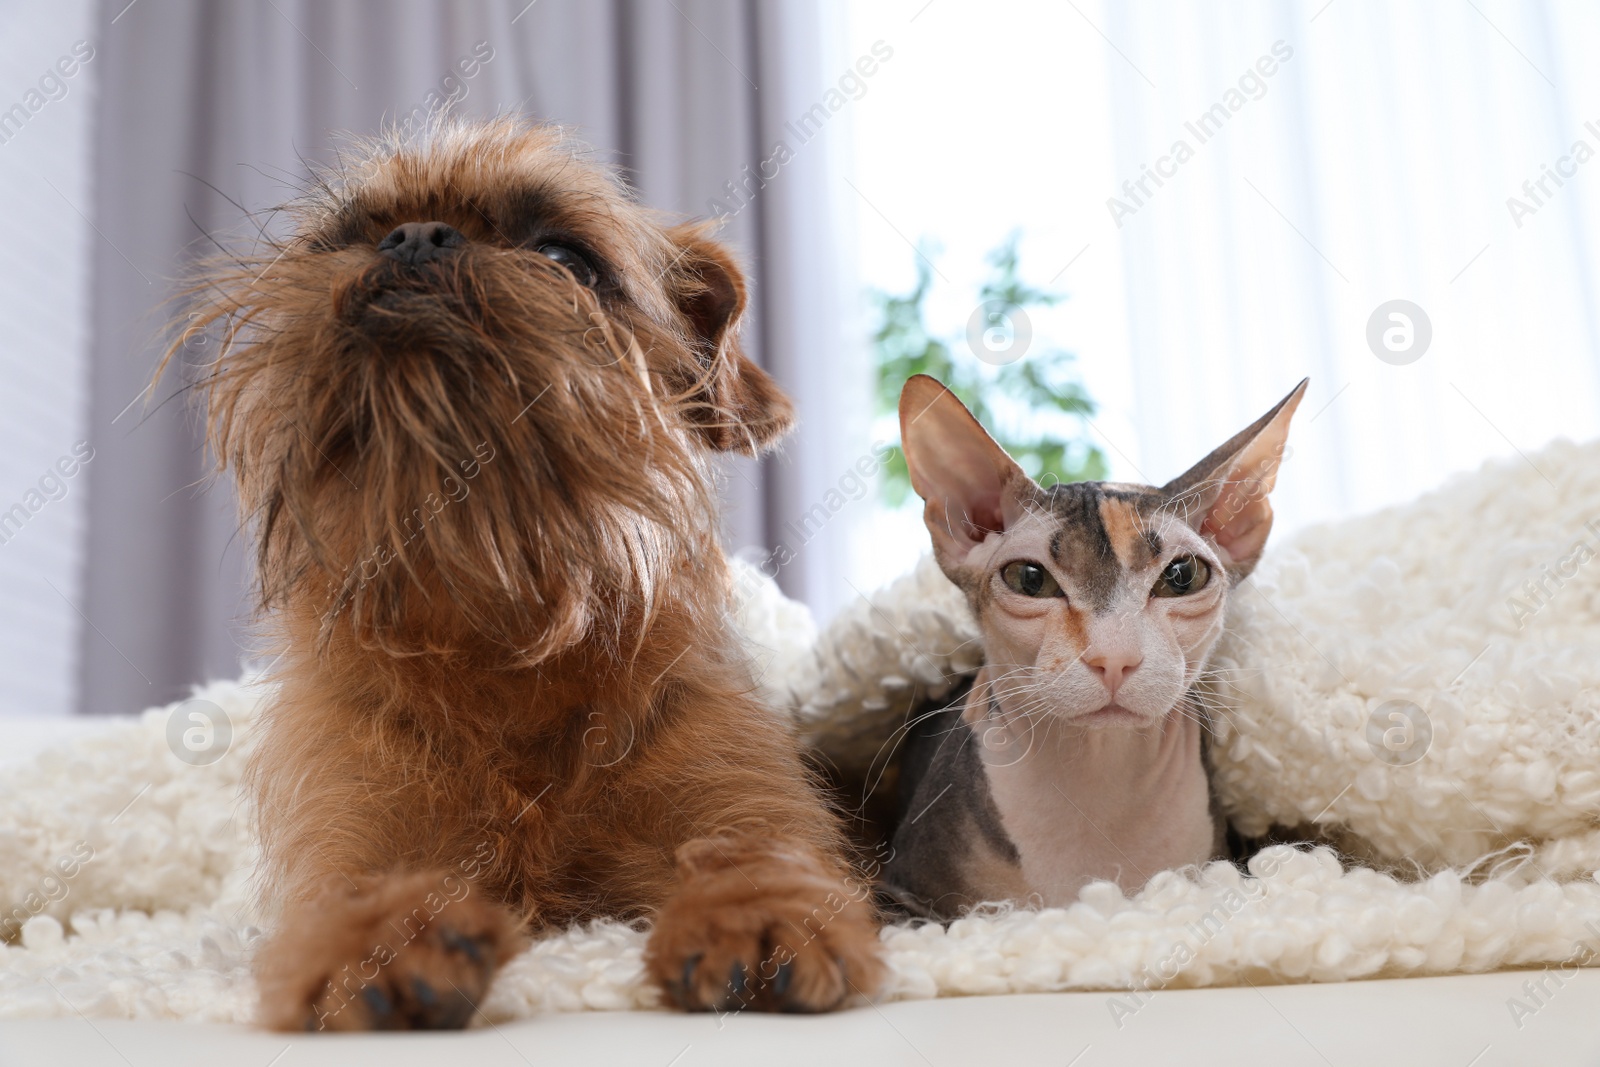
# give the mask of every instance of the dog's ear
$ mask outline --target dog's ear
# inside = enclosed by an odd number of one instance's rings
[[[739,326],[746,303],[746,289],[742,273],[726,247],[708,237],[706,224],[687,224],[667,231],[679,251],[668,277],[668,290],[686,323],[698,359],[704,388],[693,399],[687,412],[711,448],[754,455],[777,442],[794,424],[793,405],[771,376],[744,355],[739,343]]]

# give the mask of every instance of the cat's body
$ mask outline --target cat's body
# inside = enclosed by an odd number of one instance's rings
[[[979,901],[1007,900],[1046,905],[1069,904],[1091,880],[1111,879],[1131,893],[1158,871],[1202,863],[1223,854],[1225,829],[1209,783],[1204,706],[1194,690],[1223,624],[1227,594],[1258,559],[1272,520],[1267,500],[1301,388],[1182,477],[1162,488],[1091,481],[1043,488],[1027,478],[949,393],[931,379],[915,378],[901,399],[904,448],[941,567],[965,593],[984,633],[986,663],[964,696],[912,722],[900,768],[901,809],[883,877],[884,894],[910,912],[947,919]]]
[[[1227,857],[1226,826],[1210,788],[1204,720],[1188,712],[1171,715],[1157,731],[1034,729],[1031,740],[990,708],[974,708],[975,722],[966,722],[966,689],[957,700],[918,714],[905,737],[901,757],[899,818],[882,886],[885,896],[906,913],[932,918],[951,918],[982,901],[1015,900],[1045,906],[1069,905],[1087,882],[1105,878],[1135,889],[1156,872]],[[1014,758],[1025,747],[1031,758]]]

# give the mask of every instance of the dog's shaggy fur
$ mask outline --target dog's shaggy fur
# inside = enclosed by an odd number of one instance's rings
[[[652,976],[682,1007],[823,1010],[877,986],[883,971],[866,889],[839,862],[839,831],[805,776],[789,738],[754,697],[747,665],[725,625],[727,579],[716,531],[711,452],[759,452],[791,425],[790,403],[737,346],[745,286],[731,256],[697,227],[663,224],[553,129],[505,121],[437,130],[421,144],[373,144],[295,205],[295,236],[209,273],[197,289],[201,319],[224,333],[224,351],[206,381],[213,448],[234,474],[256,541],[261,600],[279,640],[281,689],[249,773],[278,928],[261,956],[263,1022],[280,1029],[461,1026],[524,930],[607,916],[655,920],[646,962]],[[449,225],[452,245],[414,266],[379,249],[403,223]]]

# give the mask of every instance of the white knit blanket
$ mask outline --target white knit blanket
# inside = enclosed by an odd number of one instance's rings
[[[1600,445],[1558,444],[1526,460],[1491,464],[1406,507],[1310,531],[1273,551],[1235,603],[1220,653],[1218,774],[1229,815],[1248,833],[1276,824],[1316,824],[1377,865],[1409,869],[1409,879],[1339,864],[1330,851],[1273,847],[1253,859],[1248,877],[1225,864],[1161,875],[1131,899],[1107,883],[1090,886],[1070,909],[991,911],[949,925],[894,926],[883,933],[893,970],[885,998],[1106,988],[1108,1009],[1122,1021],[1162,987],[1427,975],[1600,958],[1600,699],[1600,499]],[[16,919],[21,933],[0,946],[0,1016],[72,1015],[246,1021],[254,1006],[249,954],[258,935],[247,897],[253,853],[238,783],[262,687],[230,682],[54,750],[0,776],[0,934]],[[804,738],[843,762],[871,760],[908,690],[935,691],[978,664],[977,630],[955,591],[929,563],[843,614],[819,637],[807,613],[748,566],[736,565],[743,626],[774,704],[791,710]],[[484,1008],[497,1023],[545,1011],[653,1007],[658,997],[642,979],[643,933],[603,922],[547,938],[502,971]],[[179,760],[186,729],[202,750],[221,747],[202,727],[220,708],[232,730],[224,756],[210,763]]]

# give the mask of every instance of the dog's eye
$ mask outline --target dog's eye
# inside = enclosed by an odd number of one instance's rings
[[[1153,589],[1151,595],[1168,597],[1183,596],[1199,591],[1207,585],[1210,575],[1210,568],[1204,561],[1192,556],[1184,556],[1173,560],[1165,567]]]
[[[586,255],[569,245],[553,242],[538,245],[536,251],[568,270],[579,283],[587,287],[592,287],[598,279],[598,273]]]
[[[1032,598],[1044,598],[1062,595],[1062,590],[1054,577],[1042,566],[1032,561],[1017,561],[1007,564],[1001,571],[1002,580],[1013,591]]]

